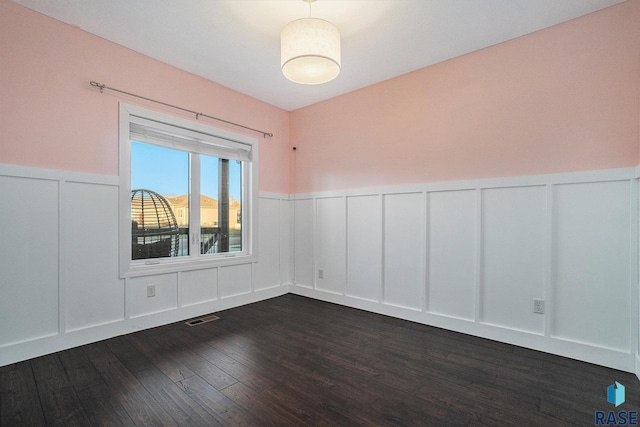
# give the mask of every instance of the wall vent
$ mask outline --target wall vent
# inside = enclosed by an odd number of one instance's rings
[[[208,315],[202,317],[190,320],[185,322],[186,325],[191,326],[195,326],[200,324],[209,322],[214,321],[219,319],[220,318],[214,315]]]

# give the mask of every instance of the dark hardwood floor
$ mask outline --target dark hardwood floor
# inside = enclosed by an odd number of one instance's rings
[[[133,425],[200,426],[235,425],[258,426],[438,425],[581,426],[594,425],[594,411],[639,411],[640,382],[634,375],[556,356],[296,296],[289,295],[217,313],[221,320],[190,327],[181,322],[127,335],[0,368],[0,425],[5,426],[60,425],[64,426]],[[606,388],[616,380],[626,386],[626,403],[615,409],[606,399]]]

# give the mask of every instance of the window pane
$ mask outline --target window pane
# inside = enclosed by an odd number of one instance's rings
[[[233,160],[223,159],[211,156],[201,155],[201,181],[200,185],[201,195],[200,200],[201,254],[209,254],[242,251],[241,206],[242,183],[241,162]]]
[[[132,259],[142,259],[181,256],[187,256],[189,252],[188,238],[189,216],[189,153],[148,144],[131,141],[131,180],[132,196],[131,203],[132,239]]]

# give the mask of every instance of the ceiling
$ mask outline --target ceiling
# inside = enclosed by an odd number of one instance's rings
[[[319,0],[311,4],[298,0],[12,0],[17,3],[154,58],[286,110],[293,110],[452,58],[493,45],[620,3],[625,0]],[[280,31],[289,21],[309,15],[309,7],[312,16],[332,21],[342,33],[342,72],[334,81],[315,86],[299,85],[287,80],[280,71]]]

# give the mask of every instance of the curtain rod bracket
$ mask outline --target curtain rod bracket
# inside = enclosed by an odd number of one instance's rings
[[[94,81],[91,81],[90,83],[91,85],[99,88],[100,89],[100,93],[103,93],[103,91],[106,85],[98,83]]]
[[[152,102],[176,109],[193,114],[194,114],[197,121],[201,116],[205,117],[228,124],[262,134],[264,138],[273,137],[273,134],[236,123],[202,113],[191,110],[142,96],[107,86],[104,84],[93,81],[90,81],[90,85],[99,88],[101,94],[106,89]]]

